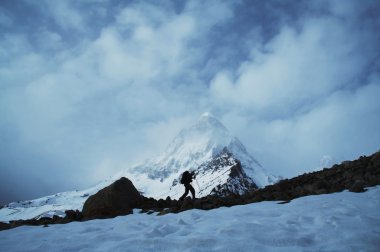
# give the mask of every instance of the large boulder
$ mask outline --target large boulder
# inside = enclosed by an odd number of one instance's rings
[[[124,177],[123,177],[110,185],[102,189],[95,194],[89,197],[84,204],[82,214],[85,219],[104,218],[114,217],[120,215],[124,215],[132,213],[132,209],[138,207],[143,199],[143,198],[130,180]]]

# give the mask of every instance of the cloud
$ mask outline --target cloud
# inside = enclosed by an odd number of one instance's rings
[[[38,1],[38,2],[26,0],[24,2],[31,7],[40,15],[44,16],[44,21],[48,21],[52,22],[59,30],[64,31],[68,31],[78,33],[82,35],[89,32],[92,25],[97,24],[96,19],[104,20],[107,16],[107,8],[105,1],[95,1],[91,0],[87,1],[79,1],[81,2],[70,0],[66,1],[54,2],[46,0]],[[44,22],[42,24],[45,26],[50,26],[53,24],[47,24]]]
[[[0,26],[7,27],[11,26],[13,23],[12,17],[10,15],[5,9],[1,8],[0,9]]]
[[[270,40],[262,44],[252,43],[250,57],[242,62],[237,70],[226,69],[217,73],[210,83],[210,95],[215,106],[224,112],[223,119],[229,127],[236,131],[245,144],[255,153],[265,166],[274,172],[288,177],[297,175],[307,170],[320,169],[319,160],[324,156],[328,155],[338,162],[365,154],[370,154],[379,149],[380,136],[377,131],[380,121],[375,115],[379,109],[379,103],[376,98],[379,94],[378,66],[379,38],[374,31],[378,25],[378,19],[371,16],[363,16],[374,6],[362,5],[358,8],[341,6],[335,2],[328,9],[332,14],[316,15],[291,23],[284,22],[280,27],[279,33]],[[309,8],[325,9],[327,5],[312,6]],[[360,23],[370,24],[370,19],[372,23],[364,28]]]
[[[262,47],[252,49],[250,60],[241,64],[239,70],[233,74],[224,71],[217,74],[211,83],[211,95],[222,103],[227,102],[233,105],[248,107],[257,113],[281,116],[288,116],[293,114],[295,110],[301,109],[321,99],[328,94],[342,88],[349,88],[355,85],[355,80],[375,57],[368,51],[362,49],[361,39],[349,39],[351,30],[345,28],[345,23],[333,18],[306,20],[300,32],[285,25],[276,37]],[[357,32],[357,36],[363,35]]]
[[[318,160],[325,155],[334,155],[331,157],[338,162],[349,159],[353,159],[361,155],[370,154],[379,149],[379,145],[380,135],[376,129],[380,126],[380,120],[373,116],[380,108],[380,103],[376,97],[379,93],[380,89],[380,82],[377,80],[354,91],[339,91],[329,96],[324,103],[304,114],[291,119],[280,119],[268,121],[253,121],[247,124],[247,131],[245,135],[249,139],[255,139],[255,143],[249,145],[261,144],[255,148],[256,152],[262,155],[263,162],[280,174],[287,176],[295,176],[307,170],[311,171],[322,168],[319,165]]]

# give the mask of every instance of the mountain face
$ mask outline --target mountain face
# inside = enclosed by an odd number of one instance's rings
[[[236,137],[232,136],[226,128],[214,117],[207,113],[202,115],[196,123],[188,128],[181,131],[174,139],[163,154],[157,158],[134,167],[117,175],[117,177],[125,176],[131,178],[133,182],[146,196],[155,197],[164,197],[169,196],[173,198],[179,198],[184,190],[182,185],[178,183],[181,175],[186,170],[193,171],[196,175],[196,180],[192,182],[198,198],[210,194],[226,195],[232,193],[242,194],[252,188],[262,187],[275,182],[276,178],[265,171],[262,167],[247,151],[243,145]]]
[[[221,196],[231,194],[243,194],[249,190],[258,188],[251,178],[247,175],[241,165],[240,161],[235,158],[232,153],[231,154],[226,147],[219,154],[208,161],[200,165],[194,172],[196,176],[197,180],[196,182],[200,189],[198,194],[203,195],[215,194]]]

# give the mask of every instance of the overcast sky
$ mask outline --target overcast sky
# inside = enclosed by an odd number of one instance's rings
[[[64,0],[60,1],[40,0],[0,0],[0,204],[12,201],[29,199],[62,191],[85,188],[125,168],[161,153],[180,129],[192,123],[204,112],[211,112],[235,135],[240,139],[254,157],[273,174],[291,177],[363,155],[368,155],[380,149],[380,1],[252,1],[142,1]]]

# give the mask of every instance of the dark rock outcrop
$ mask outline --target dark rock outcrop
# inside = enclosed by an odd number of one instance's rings
[[[0,222],[0,231],[5,230],[10,228],[10,224],[6,223]]]
[[[326,168],[320,171],[313,172],[304,174],[291,179],[284,179],[275,184],[252,192],[247,196],[245,196],[249,201],[254,202],[265,200],[281,200],[285,201],[304,196],[340,192],[344,190],[348,190],[352,192],[364,192],[366,187],[376,186],[380,184],[380,151],[368,157],[362,156],[358,159],[353,161],[345,161],[330,168]]]
[[[66,216],[65,218],[72,221],[78,221],[82,220],[83,217],[82,212],[78,211],[80,210],[73,211],[75,210],[66,210],[65,212]]]
[[[110,185],[102,189],[95,194],[89,197],[84,204],[82,214],[85,219],[103,218],[114,217],[120,215],[124,215],[132,213],[132,209],[140,206],[140,204],[143,198],[135,187],[129,179],[123,177]]]

